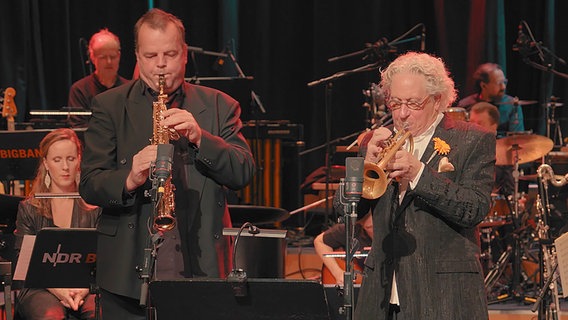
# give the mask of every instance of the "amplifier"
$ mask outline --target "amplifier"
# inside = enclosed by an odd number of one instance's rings
[[[242,190],[241,196],[243,204],[281,208],[291,210],[301,205],[301,197],[299,187],[302,177],[301,163],[298,152],[304,147],[303,136],[303,125],[293,124],[286,120],[258,120],[245,122],[242,131],[250,146],[257,165],[257,171],[253,180],[247,187]]]
[[[245,137],[250,139],[254,138],[267,139],[278,139],[294,141],[299,141],[303,140],[303,125],[290,123],[288,120],[259,120],[257,121],[248,121],[243,124],[242,132]]]

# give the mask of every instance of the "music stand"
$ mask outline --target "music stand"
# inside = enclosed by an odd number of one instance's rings
[[[241,232],[240,238],[234,259],[235,261],[234,269],[243,269],[249,278],[284,278],[285,274],[285,257],[287,244],[286,240],[287,230],[263,229],[258,229],[258,233],[252,234],[248,232]],[[237,236],[240,228],[223,228],[223,236]]]
[[[31,180],[35,177],[38,161],[40,156],[39,145],[42,139],[53,130],[44,129],[40,130],[32,130],[0,131],[0,151],[4,156],[0,157],[0,180]],[[87,129],[73,129],[84,143],[83,132]]]
[[[15,223],[19,204],[25,197],[0,194],[0,258],[9,261],[14,262],[15,256],[13,231],[15,230]]]
[[[235,320],[263,319],[282,320],[294,319],[299,320],[329,320],[330,317],[323,286],[316,281],[284,279],[247,279],[247,295],[239,298],[234,295],[231,282],[221,279],[185,279],[180,280],[154,281],[150,283],[150,294],[152,303],[156,310],[158,319],[190,319],[194,320],[207,319],[222,320],[226,319]]]
[[[14,280],[24,280],[24,287],[29,288],[90,288],[95,283],[94,272],[96,257],[97,231],[93,228],[44,228],[37,233],[34,240],[33,236],[25,236],[14,275]]]

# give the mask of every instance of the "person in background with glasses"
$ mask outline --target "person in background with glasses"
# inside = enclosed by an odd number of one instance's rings
[[[391,110],[394,123],[392,128],[381,127],[371,131],[362,139],[360,150],[366,161],[376,163],[393,131],[406,130],[412,134],[414,147],[412,153],[401,147],[388,162],[385,171],[391,180],[384,194],[375,200],[362,198],[358,207],[364,208],[373,207],[373,246],[365,262],[364,276],[354,313],[355,319],[418,319],[427,320],[450,319],[488,319],[488,314],[482,269],[478,258],[479,250],[476,227],[484,218],[490,207],[495,161],[495,135],[473,124],[448,118],[443,113],[454,101],[457,95],[454,84],[442,60],[426,53],[410,52],[400,56],[381,72],[381,86],[386,94],[386,105]]]
[[[488,102],[498,107],[500,115],[500,121],[497,130],[499,137],[506,136],[507,132],[521,132],[525,130],[524,123],[523,111],[520,105],[515,104],[515,98],[506,94],[506,89],[508,81],[499,65],[494,63],[484,63],[479,66],[473,75],[475,82],[476,93],[468,96],[458,102],[458,107],[462,107],[469,112],[472,106],[477,103],[483,101]]]
[[[90,63],[94,66],[94,72],[91,74],[75,82],[70,89],[68,101],[68,107],[72,109],[91,110],[91,101],[94,96],[116,86],[117,87],[129,81],[118,74],[121,50],[119,38],[114,34],[105,28],[94,34],[91,38],[88,45]],[[73,115],[69,117],[69,125],[72,127],[86,127],[90,116],[83,116]]]

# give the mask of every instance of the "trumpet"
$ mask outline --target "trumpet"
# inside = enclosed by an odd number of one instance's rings
[[[383,149],[379,155],[379,159],[377,163],[365,161],[364,166],[363,179],[364,177],[363,186],[362,197],[366,199],[376,199],[383,195],[392,179],[387,177],[387,173],[385,169],[388,163],[396,153],[399,150],[404,147],[405,144],[408,140],[408,151],[412,154],[414,147],[413,139],[410,132],[404,129],[396,132],[395,134],[385,141],[386,146]]]

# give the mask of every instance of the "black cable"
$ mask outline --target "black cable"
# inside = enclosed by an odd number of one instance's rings
[[[241,236],[242,231],[246,228],[248,227],[249,228],[248,232],[251,234],[256,234],[260,233],[260,230],[250,222],[245,222],[241,227],[235,237],[235,242],[233,248],[233,255],[232,259],[233,265],[233,271],[238,270],[239,270],[236,266],[236,262],[237,248],[238,242]]]
[[[232,271],[228,274],[227,280],[231,285],[232,290],[235,297],[245,297],[248,295],[248,291],[247,284],[248,280],[246,272],[242,269],[238,269],[236,266],[236,261],[237,247],[241,234],[244,229],[248,227],[248,232],[253,235],[260,233],[260,230],[250,222],[245,222],[241,227],[236,235],[233,250],[233,255],[232,259],[233,263],[233,267]]]
[[[83,77],[85,77],[93,72],[92,60],[91,62],[90,57],[88,46],[88,43],[86,39],[81,37],[80,39],[79,37],[79,48],[80,58],[82,63],[81,64],[83,73]],[[86,65],[90,66],[89,67],[89,72],[87,73]],[[85,57],[85,51],[83,50],[86,50],[87,57]]]

